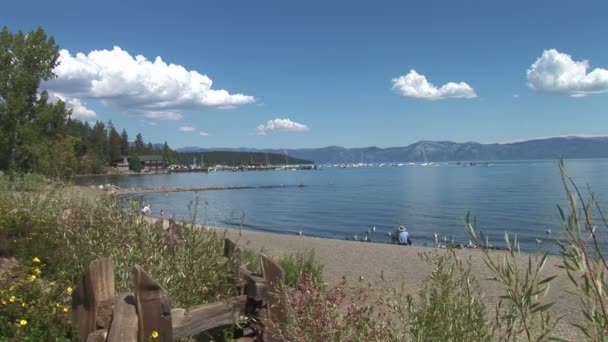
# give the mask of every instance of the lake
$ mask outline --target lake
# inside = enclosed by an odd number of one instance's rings
[[[486,166],[482,163],[469,167],[448,163],[435,166],[416,165],[348,168],[322,168],[311,171],[265,171],[190,173],[126,176],[101,176],[76,178],[75,184],[88,185],[112,183],[122,188],[250,186],[282,186],[273,188],[141,194],[137,198],[150,204],[155,217],[162,208],[167,218],[191,220],[197,207],[196,220],[201,223],[277,233],[295,234],[301,230],[304,235],[340,239],[362,238],[369,229],[376,228],[369,236],[373,242],[390,242],[388,231],[394,231],[398,224],[407,225],[415,245],[432,245],[433,233],[437,233],[441,242],[445,239],[467,244],[469,240],[463,221],[467,212],[475,216],[479,227],[489,236],[490,242],[498,246],[503,245],[504,231],[518,235],[523,251],[537,251],[537,239],[542,239],[544,248],[551,248],[551,241],[562,236],[557,204],[565,207],[567,203],[557,164],[554,160],[537,161],[498,161]],[[594,159],[590,160],[567,160],[566,165],[568,173],[587,196],[587,184],[597,194],[602,208],[608,210],[608,159]]]

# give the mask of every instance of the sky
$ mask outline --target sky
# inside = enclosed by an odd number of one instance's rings
[[[61,50],[55,79],[40,85],[56,99],[64,100],[72,110],[72,117],[91,122],[111,120],[118,129],[126,129],[132,139],[138,133],[154,143],[168,142],[172,148],[189,147],[312,148],[334,145],[349,147],[402,147],[421,140],[477,141],[483,143],[501,143],[544,137],[572,135],[608,137],[608,88],[607,1],[453,1],[229,1],[16,1],[0,0],[0,24],[13,32],[32,30],[40,26],[55,39]]]

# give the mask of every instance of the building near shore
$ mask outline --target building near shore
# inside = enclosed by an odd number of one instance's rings
[[[143,170],[151,171],[155,170],[164,169],[168,167],[168,163],[164,158],[162,155],[138,155],[139,160],[140,159],[142,166]]]
[[[129,162],[128,157],[124,156],[123,157],[116,159],[112,160],[110,164],[110,165],[118,170],[118,171],[123,172],[128,172],[129,170]]]

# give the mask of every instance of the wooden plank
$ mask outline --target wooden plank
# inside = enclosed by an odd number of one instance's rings
[[[240,267],[240,273],[245,282],[244,293],[246,295],[257,301],[266,300],[268,296],[270,291],[270,287],[268,282],[263,278],[255,275],[244,267]]]
[[[108,334],[107,342],[136,342],[138,337],[138,317],[136,312],[135,299],[133,293],[121,293],[118,297],[114,309],[112,317],[113,317]]]
[[[78,334],[78,341],[84,342],[87,341],[89,334],[97,330],[97,317],[99,304],[103,301],[111,299],[115,296],[115,288],[113,266],[112,260],[108,258],[93,261],[89,265],[83,272],[79,281],[72,293],[72,317],[73,325]]]
[[[237,245],[233,241],[228,238],[225,238],[224,241],[224,257],[229,258],[233,256],[235,251],[237,250]]]
[[[89,334],[87,338],[87,342],[105,342],[108,331],[105,329],[99,329]]]
[[[247,296],[231,297],[227,302],[220,302],[196,306],[187,310],[180,308],[171,310],[173,326],[173,339],[177,340],[181,338],[185,338],[213,328],[234,324],[238,321],[240,315],[244,314],[247,301]]]
[[[155,341],[169,342],[173,341],[172,332],[172,323],[170,301],[167,293],[158,282],[154,279],[139,266],[135,266],[133,270],[135,275],[135,295],[136,309],[138,317],[138,341],[142,342],[150,340],[153,332],[157,332],[158,336]]]
[[[263,277],[270,283],[272,288],[278,288],[283,281],[283,276],[284,272],[280,265],[279,265],[274,261],[265,255],[261,253],[260,258],[261,266]]]
[[[286,320],[287,312],[285,305],[279,298],[279,292],[284,280],[284,271],[277,263],[262,253],[260,258],[263,277],[269,284],[269,293],[267,297],[266,304],[268,319],[274,323],[266,326],[263,336],[263,341],[269,342],[280,341],[280,337],[276,334],[272,328],[273,325],[279,324]]]

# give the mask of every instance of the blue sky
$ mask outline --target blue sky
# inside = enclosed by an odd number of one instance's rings
[[[40,25],[64,48],[58,79],[44,86],[74,107],[74,115],[87,120],[112,120],[117,127],[126,128],[132,137],[140,131],[148,142],[168,142],[173,147],[194,146],[217,147],[295,148],[334,145],[350,147],[375,146],[403,146],[422,140],[505,142],[560,135],[608,135],[608,47],[606,42],[608,2],[602,1],[321,1],[194,1],[190,2],[120,1],[87,2],[81,1],[29,2],[0,0],[0,23],[13,31],[28,31]]]

